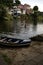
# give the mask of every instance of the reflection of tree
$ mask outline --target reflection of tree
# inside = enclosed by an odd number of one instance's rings
[[[19,33],[21,29],[20,28],[20,24],[21,26],[20,20],[18,18],[14,18],[13,29],[14,32]]]
[[[37,29],[37,25],[33,25],[33,31],[36,31]]]
[[[37,25],[33,25],[33,34],[36,35],[37,33]]]
[[[34,12],[33,17],[33,24],[36,25],[37,23],[37,12]]]

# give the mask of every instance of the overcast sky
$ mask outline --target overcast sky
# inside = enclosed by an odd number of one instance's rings
[[[43,11],[43,0],[20,0],[22,4],[25,4],[26,3],[30,5],[31,7],[32,8],[37,5],[38,6],[40,11]]]

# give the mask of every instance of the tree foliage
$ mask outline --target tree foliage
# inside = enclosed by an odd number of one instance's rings
[[[11,23],[12,19],[11,21],[11,17],[12,16],[8,15],[8,13],[6,8],[8,7],[3,4],[3,3],[1,4],[0,5],[0,28],[2,28],[2,31],[8,31],[8,25],[10,27],[12,25],[8,24]],[[7,23],[8,21],[9,23]]]
[[[6,6],[11,7],[13,3],[13,0],[0,0],[0,4],[2,4]]]
[[[0,5],[0,22],[1,22],[5,21],[6,13],[7,13],[5,7],[2,5]]]
[[[12,27],[11,23],[13,18],[11,14],[10,16],[6,10],[7,10],[7,6],[8,8],[8,9],[12,7],[13,5],[13,0],[0,0],[0,26],[3,28],[5,29],[3,30],[8,30],[6,29],[7,27],[8,24],[8,27],[9,29],[11,25],[11,27]],[[15,0],[16,3],[14,4],[19,5],[20,3],[20,1],[19,0]],[[6,23],[7,23],[8,23],[7,25]],[[3,26],[1,26],[1,25],[2,25]]]
[[[22,3],[18,0],[15,0],[15,3],[13,3],[13,0],[0,0],[0,4],[2,4],[6,6],[10,7],[14,5],[18,5]]]
[[[22,3],[18,0],[15,0],[17,6],[18,5]]]
[[[5,7],[2,5],[0,5],[0,24],[2,27],[3,28],[6,30],[6,22],[5,24],[6,19],[5,18],[7,13]]]
[[[33,11],[35,11],[33,12],[38,11],[38,6],[34,6]]]
[[[15,3],[13,3],[13,6],[17,6],[22,3],[18,0],[15,0]]]

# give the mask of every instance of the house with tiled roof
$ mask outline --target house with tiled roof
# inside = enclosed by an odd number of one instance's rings
[[[29,14],[33,11],[31,11],[31,6],[27,4],[22,5],[21,3],[18,7],[18,10],[19,8],[22,14],[27,14],[25,13]]]
[[[13,13],[15,13],[15,12],[19,14],[28,14],[32,13],[32,10],[30,5],[26,4],[22,5],[24,4],[20,4],[19,6],[14,6],[13,9],[14,10]]]

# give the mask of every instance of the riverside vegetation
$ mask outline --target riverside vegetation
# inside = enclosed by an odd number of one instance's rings
[[[8,0],[10,1],[7,0],[7,2],[6,4],[6,1],[3,0],[3,1],[0,0],[0,4],[1,2],[0,7],[0,32],[4,32],[2,31],[7,32],[11,32],[14,24],[13,25],[14,20],[13,22],[13,16],[10,14],[8,12],[9,9],[13,7],[15,5],[17,6],[22,3],[18,0],[14,0],[17,2],[15,3],[14,4],[12,0]],[[34,14],[31,14],[27,15],[29,14],[21,15],[20,16],[21,23],[23,20],[26,20],[25,23],[32,23],[36,24],[38,22],[43,22],[43,16],[39,14],[41,14],[42,13],[38,11],[38,6],[34,6],[33,8]],[[7,9],[8,7],[8,10]]]

